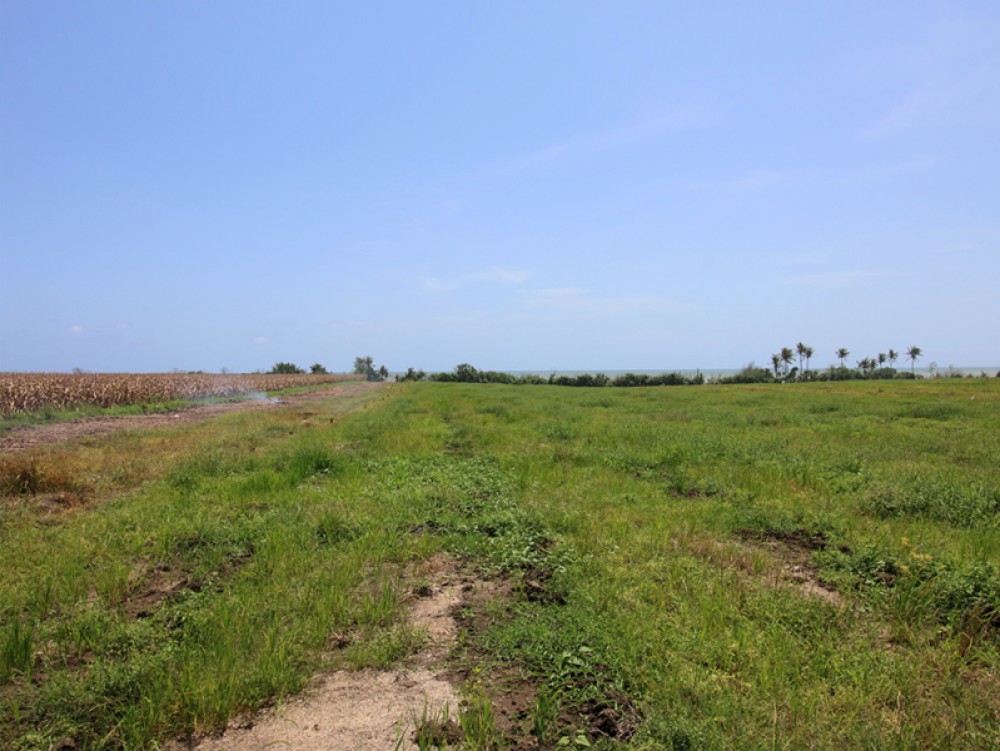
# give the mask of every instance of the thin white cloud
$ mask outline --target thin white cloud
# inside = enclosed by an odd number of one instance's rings
[[[757,191],[788,184],[799,177],[799,173],[791,170],[773,169],[758,169],[730,177],[699,180],[689,183],[689,188],[708,190],[741,191]]]
[[[790,259],[792,263],[800,265],[815,266],[828,264],[832,258],[829,252],[806,252],[795,256]]]
[[[705,107],[691,107],[662,112],[654,116],[641,119],[617,128],[575,135],[539,148],[527,151],[504,160],[498,165],[501,171],[516,172],[534,169],[551,163],[562,162],[624,148],[660,137],[667,133],[703,127],[720,119],[717,112]]]
[[[955,124],[979,124],[996,121],[998,117],[998,108],[992,100],[1000,94],[1000,88],[994,82],[975,75],[937,74],[919,82],[907,93],[899,98],[862,131],[862,136],[871,139],[894,136],[902,131],[923,127],[949,126]]]
[[[943,164],[945,160],[935,156],[926,156],[885,164],[829,170],[803,169],[757,169],[733,176],[692,181],[688,185],[690,189],[732,192],[750,192],[789,187],[797,188],[822,186],[841,187],[906,177],[933,169]]]
[[[964,243],[958,243],[933,249],[931,252],[936,255],[954,255],[970,253],[978,250],[979,246],[978,244],[966,242]]]
[[[886,52],[865,66],[867,76],[872,70],[885,71],[884,75],[897,78],[894,82],[901,91],[862,131],[862,137],[875,139],[895,136],[902,132],[919,128],[990,124],[1000,121],[1000,48],[996,43],[1000,30],[996,15],[973,14],[966,9],[950,8],[946,5],[925,34],[900,47]]]
[[[921,157],[885,165],[881,165],[855,171],[847,175],[844,181],[849,184],[871,182],[905,176],[920,172],[923,172],[943,164],[944,160],[938,157]]]
[[[692,310],[690,306],[658,296],[602,296],[594,295],[584,288],[568,287],[564,288],[546,288],[533,290],[525,295],[523,302],[527,309],[538,310],[548,310],[605,316],[625,314],[646,313],[667,310]]]
[[[481,281],[496,281],[517,284],[524,282],[529,276],[526,272],[518,271],[500,267],[492,267],[484,271],[468,274],[462,278],[470,282]]]
[[[81,325],[75,324],[69,327],[67,331],[71,334],[78,334],[83,333],[84,329]]]
[[[457,288],[454,284],[447,283],[437,277],[429,276],[419,276],[416,280],[422,291],[432,294],[436,294],[446,292]]]
[[[258,336],[253,339],[253,343],[259,345],[269,344],[269,338],[265,336]]]
[[[582,298],[586,293],[585,288],[571,287],[564,288],[545,288],[532,290],[527,297],[530,304],[563,303],[567,301],[573,301]]]
[[[799,286],[808,286],[831,287],[837,288],[844,287],[866,286],[887,275],[881,272],[855,270],[853,271],[841,271],[804,275],[785,278],[786,283]]]
[[[427,275],[416,278],[417,282],[425,292],[436,294],[452,291],[478,283],[522,284],[529,276],[526,272],[500,267],[492,267],[482,271],[467,273],[448,279]]]

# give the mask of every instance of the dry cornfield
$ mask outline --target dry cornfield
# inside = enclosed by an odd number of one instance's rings
[[[1,373],[0,378],[0,418],[35,411],[46,408],[65,409],[87,406],[108,407],[131,404],[160,402],[181,399],[196,399],[254,393],[355,379],[359,376],[347,375],[278,374],[223,375],[178,373],[150,374],[83,373],[79,374],[38,373]]]

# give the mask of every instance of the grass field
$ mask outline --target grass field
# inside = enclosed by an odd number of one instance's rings
[[[452,658],[466,669],[466,746],[475,748],[792,749],[986,749],[1000,746],[1000,383],[994,379],[638,389],[603,389],[423,383],[387,386],[347,400],[325,399],[291,409],[226,416],[200,425],[103,437],[0,459],[0,747],[42,750],[71,739],[74,748],[142,748],[220,728],[230,717],[298,690],[320,669],[391,666],[418,647],[421,637],[404,619],[408,567],[437,554],[448,554],[478,576],[509,582],[504,601],[462,614],[467,629]],[[527,698],[523,732],[487,728],[492,705],[515,678]],[[40,486],[10,479],[47,478]],[[350,636],[331,649],[331,634]]]

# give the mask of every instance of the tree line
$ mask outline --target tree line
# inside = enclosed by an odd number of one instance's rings
[[[900,373],[894,367],[901,354],[891,348],[874,356],[867,356],[856,362],[856,368],[847,368],[846,361],[851,354],[847,348],[840,347],[834,352],[840,364],[821,371],[811,370],[809,364],[816,351],[812,347],[799,341],[795,348],[783,347],[778,352],[771,355],[773,380],[787,381],[792,380],[848,380],[860,378],[893,378],[902,377],[915,378],[915,363],[923,354],[922,348],[915,345],[908,347],[904,352],[911,365],[910,374]],[[797,358],[798,366],[794,365]]]
[[[385,381],[389,376],[389,372],[385,365],[375,366],[373,357],[369,355],[355,357],[352,373],[359,375],[364,375],[367,381]],[[275,364],[268,373],[273,374],[305,374],[307,371],[290,362],[281,362]],[[328,371],[321,363],[314,363],[310,368],[309,373],[316,375],[328,375]]]
[[[816,352],[813,347],[800,342],[794,348],[783,347],[771,357],[772,368],[758,367],[752,362],[736,373],[716,378],[707,378],[699,372],[692,376],[676,372],[663,373],[658,375],[627,373],[612,377],[600,372],[573,376],[552,374],[546,377],[535,374],[516,375],[508,372],[478,369],[467,363],[460,364],[451,372],[428,373],[411,367],[403,374],[395,375],[396,382],[429,380],[443,382],[470,383],[494,383],[518,385],[549,385],[591,387],[680,386],[710,384],[780,383],[798,381],[820,381],[899,378],[914,379],[922,377],[915,373],[915,364],[923,355],[922,349],[914,345],[903,351],[911,366],[909,372],[896,370],[895,365],[902,355],[893,349],[857,361],[854,369],[845,364],[851,353],[846,347],[838,348],[834,353],[841,363],[822,370],[812,370],[809,365]]]

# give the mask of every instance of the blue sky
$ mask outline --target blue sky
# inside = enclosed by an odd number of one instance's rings
[[[265,370],[279,360],[348,370],[356,354],[371,354],[390,368],[450,369],[459,362],[505,370],[735,368],[802,341],[817,349],[814,366],[826,366],[843,345],[857,358],[918,344],[927,363],[1000,366],[1000,44],[1000,5],[994,2],[648,2],[370,2],[0,2],[0,370]]]

